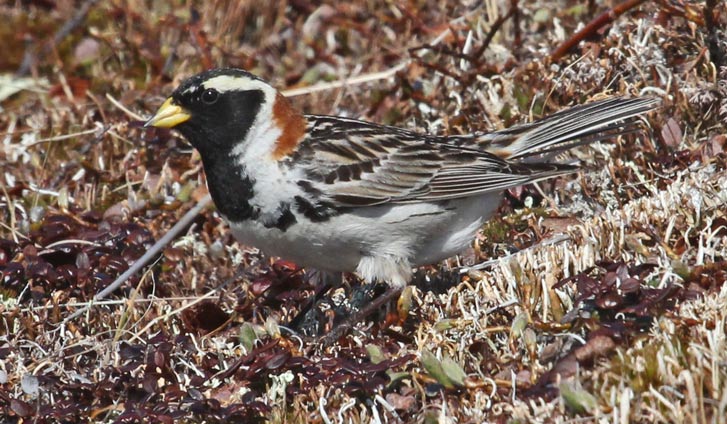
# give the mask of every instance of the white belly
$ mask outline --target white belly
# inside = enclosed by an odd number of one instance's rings
[[[360,271],[361,260],[374,259],[373,267],[377,266],[376,258],[387,258],[400,261],[403,268],[414,266],[436,263],[465,249],[471,242],[477,230],[499,205],[502,195],[495,193],[474,198],[458,199],[442,203],[398,204],[359,208],[334,217],[325,222],[313,223],[301,216],[297,216],[297,222],[284,231],[274,228],[267,228],[257,221],[247,221],[239,224],[231,223],[233,234],[241,243],[257,247],[267,254],[292,261],[299,265],[326,271],[344,272]],[[368,280],[385,276],[387,272],[374,269],[361,275]]]

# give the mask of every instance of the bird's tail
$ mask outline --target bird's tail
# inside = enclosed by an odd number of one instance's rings
[[[573,107],[546,117],[538,121],[483,135],[480,142],[487,151],[504,159],[527,161],[527,158],[562,151],[577,146],[642,130],[642,121],[640,116],[656,108],[660,102],[658,99],[648,97],[627,99],[627,98],[614,97],[603,100]]]

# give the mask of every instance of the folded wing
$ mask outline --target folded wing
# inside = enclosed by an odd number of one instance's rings
[[[514,127],[506,130],[481,135],[444,137],[424,135],[398,128],[383,126],[361,121],[321,116],[308,116],[310,136],[302,144],[292,159],[306,171],[299,184],[306,189],[316,191],[334,205],[340,207],[377,205],[385,203],[405,203],[463,198],[505,189],[575,171],[577,166],[531,161],[537,156],[633,131],[638,126],[638,116],[654,108],[657,101],[650,99],[629,99],[613,98],[576,107],[560,112],[533,123]]]

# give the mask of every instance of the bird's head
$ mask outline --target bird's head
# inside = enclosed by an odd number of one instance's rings
[[[221,68],[203,72],[185,80],[161,106],[155,115],[145,123],[145,127],[170,128],[178,130],[203,156],[213,154],[228,153],[251,142],[250,137],[257,135],[258,129],[280,131],[278,138],[285,136],[290,139],[289,129],[304,127],[304,119],[277,90],[263,80],[244,70],[229,68]],[[290,121],[298,121],[297,125],[291,126]]]

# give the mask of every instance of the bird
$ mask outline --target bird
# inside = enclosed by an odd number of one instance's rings
[[[243,69],[215,68],[184,79],[144,126],[177,130],[200,154],[209,192],[238,242],[259,248],[263,253],[325,272],[354,272],[368,283],[383,282],[398,290],[410,282],[414,268],[437,263],[467,249],[483,224],[494,215],[507,189],[578,171],[578,165],[553,161],[556,154],[570,148],[638,131],[644,114],[658,107],[658,99],[647,97],[614,97],[575,106],[535,121],[496,131],[457,135],[434,135],[408,129],[337,116],[303,114],[272,85]]]

